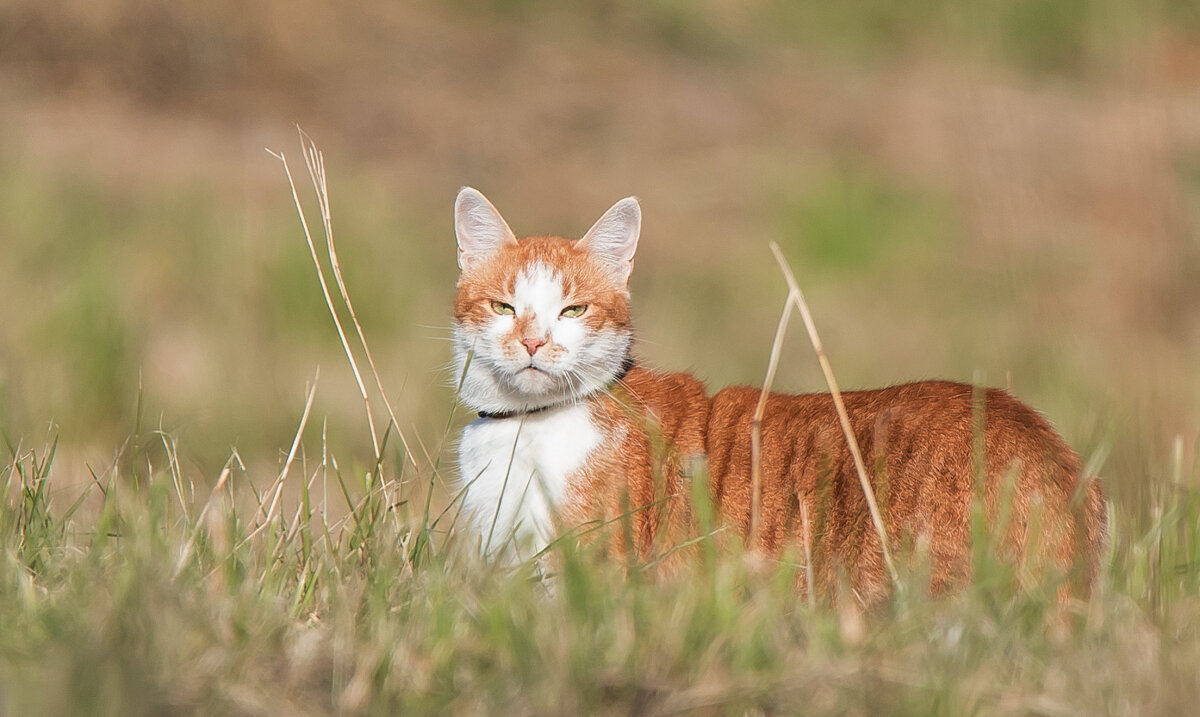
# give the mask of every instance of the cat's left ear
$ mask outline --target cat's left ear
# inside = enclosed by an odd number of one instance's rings
[[[610,269],[614,277],[622,283],[627,283],[633,264],[633,259],[640,233],[641,219],[640,205],[635,197],[628,197],[615,203],[591,228],[575,245],[587,250]]]

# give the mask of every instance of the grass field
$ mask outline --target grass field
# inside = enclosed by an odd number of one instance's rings
[[[53,501],[55,445],[15,448],[0,522],[5,542],[0,622],[3,626],[3,700],[8,714],[359,714],[1185,714],[1197,698],[1200,497],[1178,454],[1147,505],[1153,518],[1139,522],[1117,507],[1110,550],[1092,601],[1074,607],[1062,629],[1053,585],[1013,591],[1011,568],[988,560],[986,533],[977,530],[976,578],[962,594],[934,601],[923,595],[918,568],[887,605],[870,613],[797,600],[793,588],[798,561],[762,565],[738,553],[703,549],[704,558],[672,579],[647,579],[639,565],[615,565],[563,542],[553,553],[549,577],[529,569],[501,572],[479,561],[469,537],[454,531],[455,511],[430,510],[428,474],[408,474],[400,457],[366,474],[342,469],[315,439],[310,457],[285,464],[276,482],[255,491],[253,478],[232,458],[210,493],[198,489],[177,465],[171,439],[161,436],[168,460],[157,471],[118,470],[98,478],[89,492],[100,504],[95,518],[77,518],[85,493],[69,505]],[[278,500],[285,481],[299,486],[296,500]]]
[[[855,0],[820,10],[793,3],[470,1],[323,5],[270,0],[201,6],[125,0],[56,4],[17,0],[0,10],[0,430],[8,446],[0,521],[0,706],[5,714],[1188,714],[1200,693],[1200,123],[1200,13],[1182,2],[938,3]],[[447,338],[455,269],[450,207],[461,184],[480,187],[521,233],[579,234],[618,197],[640,195],[646,219],[632,286],[640,357],[662,367],[692,370],[711,386],[761,382],[786,289],[766,244],[776,240],[796,271],[844,389],[939,376],[1005,386],[1042,411],[1100,472],[1112,504],[1112,540],[1097,590],[1066,631],[1047,629],[1052,585],[1013,594],[1008,569],[980,557],[977,579],[963,594],[932,602],[910,585],[872,615],[796,602],[788,573],[736,554],[711,555],[667,582],[562,545],[550,581],[489,568],[454,526],[453,436],[466,417],[454,404]],[[340,266],[399,425],[390,427],[373,387],[378,459],[357,387],[324,302],[276,151],[298,170],[297,122],[325,149]],[[815,359],[797,326],[776,386],[789,391],[824,390]]]

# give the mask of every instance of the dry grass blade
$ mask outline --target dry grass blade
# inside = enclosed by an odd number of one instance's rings
[[[894,585],[899,586],[899,576],[890,555],[887,536],[872,486],[869,482],[859,446],[850,423],[841,394],[804,298],[787,261],[776,243],[771,241],[770,247],[789,287],[790,292],[788,299],[799,310],[814,350],[817,356],[833,400],[838,417],[849,448],[880,544],[881,553]],[[760,408],[766,404],[760,399]]]
[[[805,558],[805,578],[806,600],[810,609],[815,609],[815,594],[811,528],[809,519],[807,503],[802,499],[798,501],[803,535],[802,545]]]
[[[239,543],[239,547],[249,541],[266,527],[271,521],[281,496],[283,485],[292,464],[298,451],[299,445],[311,411],[319,377],[319,369],[318,369],[308,389],[304,410],[287,457],[280,473],[269,490],[272,494],[272,500],[264,514],[261,505],[256,516],[263,515],[263,521]]]
[[[186,523],[190,521],[188,506],[190,498],[186,496],[183,486],[183,472],[179,463],[177,446],[174,440],[160,428],[154,432],[159,438],[162,444],[167,461],[168,472],[171,476],[177,499],[181,508]]]
[[[232,473],[233,458],[231,457],[222,470],[218,480],[205,503],[194,524],[189,539],[181,551],[175,565],[173,574],[176,578],[181,574],[194,547],[208,513],[215,497],[219,494],[226,484]]]
[[[777,370],[781,355],[783,340],[793,307],[790,294],[784,307],[773,342],[767,371],[751,425],[751,470],[752,474],[751,517],[748,544],[753,547],[757,545],[761,516],[761,425],[765,412],[766,404]]]

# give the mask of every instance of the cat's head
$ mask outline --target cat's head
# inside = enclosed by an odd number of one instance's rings
[[[476,411],[495,413],[522,411],[569,403],[604,389],[626,369],[632,336],[630,321],[628,282],[640,230],[641,212],[636,198],[623,199],[611,207],[580,240],[551,237],[516,238],[495,207],[478,191],[468,187],[461,190],[454,205],[460,274],[454,306],[454,345],[461,400]]]

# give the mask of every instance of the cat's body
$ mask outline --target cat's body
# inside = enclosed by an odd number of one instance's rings
[[[725,389],[708,398],[704,386],[689,374],[655,372],[633,364],[627,283],[640,228],[640,209],[633,198],[620,201],[578,242],[546,236],[517,240],[494,207],[469,187],[461,192],[455,207],[461,273],[455,305],[455,345],[463,402],[481,413],[464,431],[458,450],[465,508],[483,549],[512,558],[530,557],[567,529],[608,525],[612,551],[649,559],[667,552],[694,533],[692,477],[706,476],[706,491],[724,524],[746,535],[751,511],[751,422],[760,391],[743,387]],[[908,541],[928,544],[934,591],[961,583],[970,573],[970,512],[979,473],[988,525],[1005,529],[1000,549],[1014,560],[1025,559],[1027,534],[1038,534],[1034,556],[1065,568],[1080,557],[1090,580],[1105,529],[1105,512],[1098,482],[1082,477],[1079,459],[1041,416],[1003,391],[947,382],[924,382],[878,390],[844,393],[846,407],[880,501],[890,544]],[[771,553],[804,540],[812,549],[815,589],[829,592],[843,573],[861,600],[872,603],[887,593],[888,579],[857,476],[829,394],[769,397],[762,425],[761,514],[756,547]]]
[[[890,546],[908,541],[927,541],[931,589],[936,592],[961,584],[970,576],[971,507],[981,497],[989,530],[1003,530],[996,543],[1006,558],[1070,568],[1079,552],[1082,583],[1091,584],[1107,516],[1099,484],[1094,478],[1082,484],[1080,459],[1041,415],[1002,390],[944,381],[927,381],[874,390],[841,394],[883,515]],[[777,550],[803,531],[800,504],[807,508],[817,590],[828,593],[835,589],[839,571],[845,571],[850,587],[867,603],[885,596],[890,581],[849,449],[829,394],[770,395],[762,422],[760,547],[767,551]],[[758,389],[739,387],[722,390],[713,397],[708,428],[707,453],[713,499],[726,517],[745,532],[749,523],[750,425],[760,394]],[[1028,534],[1037,533],[1037,545],[1026,545]]]

